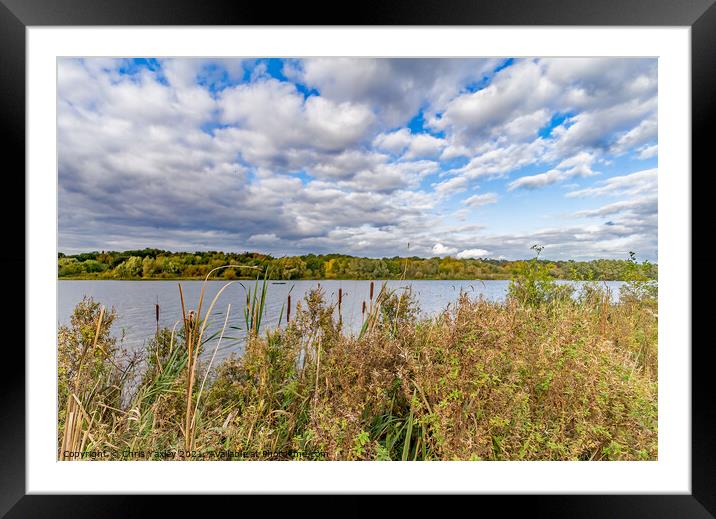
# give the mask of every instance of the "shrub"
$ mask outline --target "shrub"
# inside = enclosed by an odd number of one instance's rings
[[[643,301],[655,302],[658,298],[658,284],[656,280],[650,278],[649,274],[652,270],[652,265],[646,260],[640,264],[636,261],[636,256],[634,252],[629,252],[629,259],[626,266],[624,274],[624,280],[627,283],[621,287],[620,296],[622,300],[626,302]]]
[[[556,287],[541,284],[541,267],[533,267],[515,290],[527,288],[505,304],[470,298],[462,292],[456,304],[433,318],[420,318],[409,291],[394,294],[383,287],[372,305],[363,330],[358,336],[344,334],[322,289],[311,291],[296,309],[295,316],[285,328],[249,333],[241,357],[230,357],[212,370],[202,399],[198,397],[201,385],[195,384],[190,403],[197,406],[194,449],[208,454],[226,450],[239,452],[242,459],[417,460],[637,460],[657,458],[657,343],[658,320],[651,303],[643,301],[613,302],[606,291],[593,284],[576,299],[555,297]],[[113,399],[83,396],[82,402],[93,420],[84,423],[94,449],[166,450],[173,459],[183,447],[187,394],[187,356],[182,334],[162,330],[147,342],[144,374],[135,385],[117,369],[119,352],[109,332],[115,313],[100,317],[99,306],[88,298],[78,305],[70,326],[60,328],[60,384],[67,388],[78,371],[78,360],[92,343],[97,322],[101,324],[91,369],[82,372],[83,387],[111,387]],[[200,381],[208,366],[198,368]],[[115,398],[122,391],[128,398]]]
[[[515,268],[515,273],[508,287],[508,298],[516,301],[520,304],[534,307],[547,303],[568,300],[572,295],[574,290],[571,286],[557,284],[551,273],[553,265],[540,261],[539,256],[544,247],[536,245],[531,248],[536,251],[536,255],[532,260],[525,262],[518,262]]]

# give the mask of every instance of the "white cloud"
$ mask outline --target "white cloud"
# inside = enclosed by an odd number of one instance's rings
[[[645,99],[632,99],[623,103],[580,113],[569,119],[566,126],[557,127],[553,132],[555,139],[555,153],[573,153],[578,150],[589,149],[604,151],[612,147],[614,152],[623,153],[629,150],[630,146],[638,145],[651,138],[652,127],[648,124],[643,126],[645,117],[652,117],[656,109],[656,97]]]
[[[445,140],[425,133],[413,134],[407,127],[393,132],[380,134],[373,140],[373,144],[376,148],[384,151],[388,151],[396,155],[400,155],[404,153],[403,159],[430,158],[434,158],[438,156],[446,145]]]
[[[255,83],[243,84],[223,90],[219,96],[220,122],[237,126],[227,136],[244,145],[242,154],[248,159],[269,165],[276,165],[276,160],[269,162],[271,158],[279,157],[290,162],[291,154],[307,150],[340,151],[356,144],[367,136],[368,131],[374,122],[374,116],[369,109],[361,105],[349,102],[336,103],[318,96],[312,96],[306,99],[299,93],[294,85],[272,79],[267,79]]]
[[[435,162],[424,160],[407,162],[398,162],[387,164],[380,164],[370,169],[364,169],[359,171],[349,180],[339,182],[339,186],[362,191],[390,192],[400,189],[415,188],[424,177],[438,171],[440,166]]]
[[[448,160],[461,157],[470,157],[472,154],[469,148],[465,146],[460,145],[448,144],[443,150],[440,157],[441,160]]]
[[[644,196],[633,199],[616,202],[600,207],[596,209],[584,210],[576,212],[574,216],[581,217],[601,217],[613,215],[626,212],[631,214],[652,215],[656,216],[657,198],[654,194],[649,196]]]
[[[658,155],[658,145],[654,144],[656,145],[645,146],[639,149],[638,158],[644,160],[654,157]]]
[[[467,220],[467,219],[470,214],[470,210],[466,208],[461,208],[463,209],[456,210],[452,215],[455,219],[462,222]]]
[[[557,86],[544,75],[540,63],[530,60],[521,60],[514,65],[504,69],[497,74],[489,86],[475,92],[461,95],[449,102],[443,114],[429,121],[430,126],[440,130],[452,128],[460,131],[462,143],[474,142],[473,139],[481,139],[502,134],[503,128],[521,118],[532,116],[543,108],[545,104],[559,94]],[[534,132],[523,132],[517,132],[524,136]],[[533,123],[527,126],[536,132]]]
[[[594,155],[584,152],[582,152],[569,158],[564,160],[553,169],[547,172],[535,175],[525,176],[513,181],[508,184],[508,190],[511,191],[521,188],[531,190],[538,189],[574,177],[589,177],[597,174],[592,170],[591,166],[594,160]]]
[[[442,182],[433,184],[434,191],[438,194],[445,196],[465,191],[467,189],[469,182],[466,177],[458,176],[459,177],[454,177]]]
[[[630,150],[638,148],[640,146],[655,140],[657,136],[657,124],[656,117],[652,117],[644,120],[637,126],[619,135],[616,141],[612,147],[612,152],[618,155],[625,153]]]
[[[456,255],[457,259],[475,259],[485,257],[489,255],[489,251],[482,249],[477,248],[473,249],[467,249],[460,252]]]
[[[512,191],[519,188],[531,190],[538,189],[558,182],[566,178],[568,178],[565,171],[557,169],[552,169],[550,171],[534,175],[522,177],[508,184],[508,190]]]
[[[366,104],[390,127],[405,124],[423,106],[429,113],[442,110],[447,102],[455,96],[469,82],[480,79],[498,64],[500,60],[490,59],[383,59],[361,58],[309,58],[284,70],[288,76],[320,91],[321,96],[339,102],[348,101]]]
[[[485,205],[492,204],[496,203],[498,199],[498,195],[495,193],[487,193],[483,194],[479,194],[471,196],[463,201],[464,204],[468,206],[473,208],[477,208]]]
[[[542,108],[528,114],[518,116],[504,125],[503,130],[505,135],[512,139],[520,140],[524,140],[535,136],[539,130],[545,126],[551,120],[550,112],[546,109]]]
[[[393,132],[379,134],[373,141],[374,146],[379,149],[391,152],[394,154],[401,154],[410,145],[412,138],[411,130],[407,128],[403,128]]]
[[[474,178],[485,176],[504,176],[530,165],[544,164],[550,166],[546,173],[559,168],[551,165],[585,150],[601,158],[608,153],[622,154],[630,151],[654,138],[656,129],[656,65],[654,60],[595,58],[556,58],[552,59],[524,59],[498,72],[486,88],[461,94],[448,103],[446,110],[428,121],[430,128],[445,131],[448,144],[443,151],[443,158],[470,157],[470,163],[456,171]],[[537,187],[571,176],[554,172],[520,182],[514,186]],[[561,122],[551,123],[552,116],[563,115]]]
[[[503,147],[492,147],[482,150],[463,167],[452,170],[451,173],[462,175],[472,179],[484,177],[501,177],[511,172],[534,163],[544,154],[545,143],[541,138],[529,143],[510,144]]]
[[[440,243],[436,243],[432,249],[432,255],[442,256],[454,254],[458,250],[453,247],[447,247]]]
[[[317,178],[328,180],[343,180],[350,179],[360,171],[371,170],[385,164],[388,160],[387,156],[383,154],[354,149],[349,149],[336,154],[316,154],[304,155],[304,159],[307,163],[306,167],[310,170],[311,174]]]
[[[649,169],[622,176],[618,176],[612,177],[604,181],[598,186],[574,191],[567,193],[567,197],[582,197],[612,195],[628,195],[632,196],[646,192],[656,192],[658,169]]]
[[[404,158],[409,159],[431,157],[437,157],[445,146],[445,141],[428,134],[418,134],[413,137]]]
[[[178,249],[260,250],[274,253],[341,252],[375,256],[405,253],[430,256],[438,245],[448,253],[525,257],[535,238],[563,257],[615,256],[624,248],[656,250],[656,172],[618,176],[595,182],[594,164],[605,165],[621,153],[644,159],[656,156],[656,60],[524,59],[493,73],[500,60],[342,59],[286,60],[284,74],[301,84],[276,79],[262,60],[202,59],[163,59],[147,68],[122,59],[61,59],[58,66],[59,246],[70,250],[155,247]],[[596,209],[585,199],[562,224],[535,232],[532,222],[514,222],[511,197],[502,197],[504,177],[512,177],[507,189],[533,188],[579,178],[582,188],[570,187],[570,199],[595,196],[653,197],[634,206],[627,199]],[[469,208],[492,204],[494,213],[514,228],[513,233],[489,234],[494,222],[473,223]],[[405,126],[420,117],[428,132]],[[471,189],[461,204],[451,196]],[[477,179],[491,191],[477,194]],[[547,216],[559,208],[539,206]],[[577,219],[592,219],[586,226]]]

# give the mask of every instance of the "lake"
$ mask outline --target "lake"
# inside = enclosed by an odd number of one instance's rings
[[[74,307],[86,295],[108,307],[117,309],[117,318],[113,326],[113,334],[119,338],[124,333],[124,346],[131,350],[142,348],[146,340],[154,335],[156,329],[155,304],[160,304],[160,326],[172,328],[181,317],[181,306],[177,281],[60,280],[58,284],[58,324],[67,324]],[[299,280],[282,282],[269,281],[262,329],[276,326],[290,289],[292,301],[292,319],[295,315],[296,305],[307,292],[320,284],[328,301],[336,303],[339,287],[343,292],[342,312],[344,328],[357,332],[362,324],[362,303],[369,300],[369,280]],[[410,287],[424,316],[434,315],[455,303],[461,290],[467,292],[470,298],[481,297],[493,301],[504,301],[509,284],[509,280],[413,280],[407,281],[389,280],[386,285],[391,289],[403,289]],[[228,326],[217,355],[218,360],[233,352],[240,353],[245,335],[244,314],[246,290],[253,288],[254,283],[249,281],[235,281],[225,289],[215,305],[205,337],[222,328],[227,305],[231,304]],[[181,281],[187,310],[196,309],[201,291],[202,281]],[[206,312],[213,298],[228,281],[208,281],[206,287],[202,312]],[[612,290],[613,297],[617,298],[622,281],[601,282]],[[215,344],[205,347],[205,355],[213,352]],[[579,287],[583,282],[558,281]],[[377,295],[382,282],[375,281],[375,291]]]

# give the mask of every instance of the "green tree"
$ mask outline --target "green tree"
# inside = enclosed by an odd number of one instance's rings
[[[658,297],[658,285],[657,281],[649,276],[652,265],[646,260],[641,264],[638,263],[634,252],[630,251],[629,256],[624,269],[624,280],[627,283],[620,288],[620,298],[625,301],[636,301],[649,300],[656,301]]]
[[[151,277],[155,272],[155,260],[149,256],[145,256],[142,262],[142,276],[146,278]]]
[[[115,276],[119,278],[124,278],[141,277],[143,266],[143,261],[141,257],[137,256],[131,256],[130,258],[118,265],[115,269]]]

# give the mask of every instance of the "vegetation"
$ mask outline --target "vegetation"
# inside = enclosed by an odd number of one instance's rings
[[[420,319],[410,291],[389,291],[384,284],[368,302],[363,328],[355,337],[343,330],[336,301],[328,301],[320,289],[310,292],[279,329],[259,329],[266,289],[266,274],[256,276],[256,287],[247,298],[246,327],[248,334],[243,354],[213,366],[214,354],[224,334],[203,338],[204,326],[220,294],[203,314],[201,299],[194,313],[183,300],[183,314],[173,329],[158,330],[139,360],[122,351],[109,334],[115,313],[86,298],[76,308],[70,324],[59,329],[59,391],[58,455],[60,459],[249,459],[404,460],[652,460],[657,458],[657,284],[646,276],[648,269],[631,258],[625,288],[616,302],[600,283],[588,283],[580,293],[565,297],[565,290],[551,280],[544,263],[537,258],[520,266],[504,304],[469,298],[465,292],[439,316]]]
[[[627,260],[559,261],[538,260],[526,261],[514,261],[490,259],[475,259],[400,257],[373,259],[334,254],[294,256],[277,258],[267,255],[249,252],[237,254],[210,251],[206,252],[171,252],[155,249],[146,249],[121,252],[94,252],[71,255],[58,254],[58,277],[68,279],[203,279],[211,270],[224,265],[252,266],[270,274],[270,279],[363,279],[367,280],[404,278],[411,279],[511,279],[538,263],[546,278],[573,280],[625,280],[635,267],[645,279],[652,280],[657,278],[657,265],[648,263],[632,264]],[[220,279],[251,279],[255,275],[250,269],[226,268],[217,274]]]

